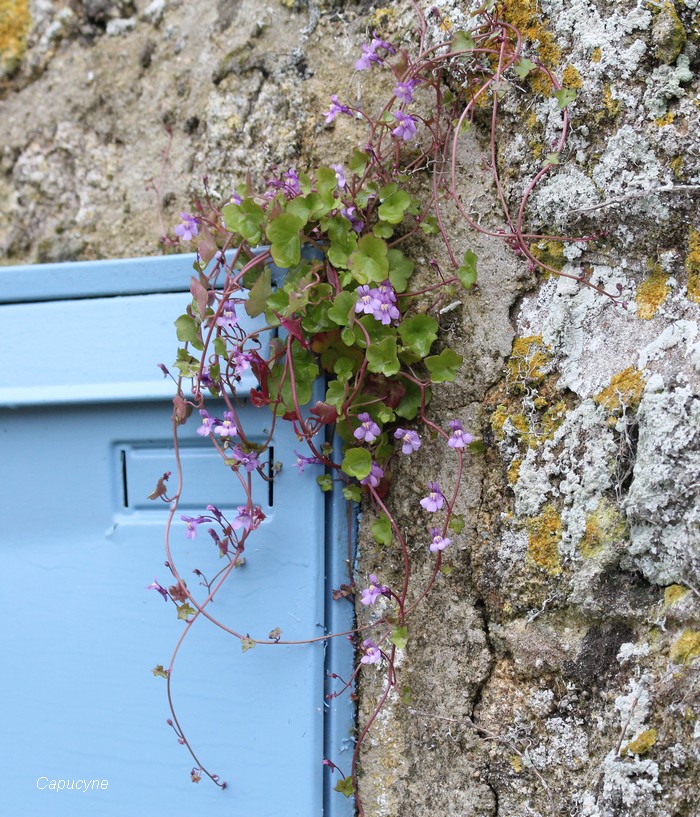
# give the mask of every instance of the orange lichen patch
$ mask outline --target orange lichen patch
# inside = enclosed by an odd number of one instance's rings
[[[584,535],[579,544],[579,549],[582,555],[587,558],[592,558],[604,549],[606,545],[610,545],[624,540],[628,533],[627,523],[624,518],[615,507],[605,500],[601,500],[595,511],[587,515]]]
[[[28,0],[0,0],[0,72],[10,74],[17,68],[26,49],[26,40],[31,24],[31,17]]]
[[[691,228],[689,232],[688,247],[688,253],[685,263],[685,267],[688,275],[687,286],[688,297],[695,302],[700,304],[700,231]]]
[[[566,88],[575,89],[579,89],[583,86],[583,81],[580,73],[575,67],[570,65],[563,71],[562,78],[562,83]]]
[[[562,400],[547,409],[542,417],[542,428],[544,439],[551,439],[557,429],[561,426],[565,419],[566,415],[567,407],[566,403]],[[538,404],[536,399],[535,404]]]
[[[593,63],[597,63],[601,61],[602,55],[602,51],[600,47],[596,47],[593,51],[591,55],[591,60]]]
[[[694,659],[700,656],[700,632],[692,630],[685,630],[676,642],[672,646],[670,652],[671,661],[676,664],[685,664],[689,663]]]
[[[658,734],[656,729],[652,728],[641,733],[624,747],[621,752],[622,756],[629,754],[639,755],[647,754],[656,742]]]
[[[636,408],[639,404],[646,383],[646,379],[640,370],[635,367],[628,367],[612,377],[609,385],[603,389],[593,398],[595,403],[612,413],[620,412],[624,409],[631,408]]]
[[[649,263],[651,274],[637,287],[636,299],[637,305],[637,315],[640,319],[647,320],[651,319],[659,307],[666,299],[670,291],[668,283],[668,276],[661,269],[659,263]]]
[[[537,335],[520,338],[516,338],[506,368],[506,379],[508,391],[512,393],[523,393],[542,382],[546,376],[546,368],[551,358],[548,347],[544,343],[541,336]]]
[[[528,533],[528,560],[551,575],[555,575],[561,572],[558,546],[562,536],[562,524],[560,516],[556,509],[551,505],[546,505],[538,516],[528,519],[526,524]]]

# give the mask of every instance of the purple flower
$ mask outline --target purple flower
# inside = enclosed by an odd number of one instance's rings
[[[207,511],[211,512],[220,524],[222,520],[222,514],[220,510],[215,506],[210,503],[207,507]]]
[[[344,168],[342,164],[332,164],[331,167],[335,171],[337,179],[337,185],[340,190],[346,187],[347,181],[344,172]]]
[[[365,605],[373,605],[381,595],[389,597],[390,593],[388,586],[380,585],[376,575],[370,573],[369,578],[369,587],[362,590],[362,594],[361,603]]]
[[[399,428],[394,433],[394,438],[402,442],[402,454],[410,454],[420,448],[421,444],[420,438],[416,431]]]
[[[354,204],[349,207],[340,208],[340,214],[350,222],[352,228],[355,232],[360,233],[364,226],[364,220],[355,217],[356,208]]]
[[[337,95],[331,95],[331,104],[329,110],[325,112],[323,112],[326,117],[325,121],[327,125],[333,121],[339,113],[350,114],[352,110],[347,106],[339,103]]]
[[[392,321],[398,321],[400,317],[399,311],[396,305],[396,296],[394,290],[390,285],[382,284],[376,291],[376,299],[374,305],[373,317],[384,325],[389,325]]]
[[[231,523],[231,527],[236,530],[242,527],[248,531],[256,529],[266,517],[262,512],[260,507],[256,506],[250,509],[246,506],[239,506],[237,509],[237,515]]]
[[[360,484],[369,486],[374,488],[377,487],[380,481],[384,477],[384,472],[378,464],[372,462],[371,470],[368,476],[360,480]]]
[[[191,214],[182,212],[180,215],[182,219],[182,223],[176,226],[174,229],[175,234],[186,241],[190,241],[198,235],[199,230],[197,221]]]
[[[202,369],[200,379],[200,383],[202,387],[209,388],[215,386],[214,381],[211,376],[209,367],[205,365]]]
[[[281,179],[273,179],[268,182],[270,192],[266,194],[266,198],[273,198],[275,190],[281,190],[288,199],[294,198],[302,193],[299,177],[294,168],[290,168],[283,173]]]
[[[234,417],[232,412],[225,411],[224,414],[224,421],[215,421],[218,423],[213,427],[213,431],[217,434],[223,437],[230,437],[237,434],[237,429],[234,423]]]
[[[210,416],[206,410],[198,410],[202,418],[202,424],[196,430],[197,434],[203,437],[209,436],[213,429],[214,419]]]
[[[443,538],[439,528],[430,528],[430,534],[432,538],[432,542],[429,547],[430,551],[434,553],[441,551],[448,547],[451,543],[450,538]]]
[[[166,590],[158,583],[156,578],[154,578],[154,582],[152,584],[148,585],[146,589],[155,590],[160,593],[163,597],[166,604],[168,600],[168,594]]]
[[[216,320],[216,325],[223,328],[230,328],[236,325],[238,321],[235,308],[235,302],[227,300],[223,304],[221,310],[221,315]]]
[[[381,432],[380,428],[372,419],[369,414],[365,412],[358,415],[358,419],[361,424],[353,433],[353,436],[358,440],[363,440],[368,443],[371,443],[375,441]]]
[[[372,289],[367,285],[361,285],[355,290],[358,296],[358,300],[355,306],[355,312],[358,313],[363,312],[366,314],[374,314],[375,306],[378,302],[377,293],[377,289]]]
[[[253,451],[249,452],[245,452],[239,446],[235,446],[232,452],[232,457],[242,464],[247,472],[251,472],[257,469],[260,465],[257,453]]]
[[[378,297],[383,300],[393,303],[397,303],[397,298],[396,293],[389,279],[387,279],[381,283],[377,289]]]
[[[428,485],[429,495],[426,497],[420,500],[420,505],[425,509],[431,512],[434,512],[441,509],[444,505],[445,499],[440,489],[439,484],[430,482]]]
[[[414,80],[410,80],[406,82],[398,82],[393,92],[397,99],[406,104],[412,103],[415,87],[418,85],[418,81]]]
[[[231,203],[238,205],[242,204],[242,199],[240,195],[234,190],[232,193],[231,198]]]
[[[379,662],[382,656],[381,652],[375,643],[370,639],[365,639],[362,644],[363,657],[361,659],[361,664],[373,664]]]
[[[297,458],[295,463],[298,469],[298,473],[301,474],[306,466],[306,465],[317,464],[323,464],[321,460],[317,457],[308,457],[301,455],[299,452],[295,451],[294,452]]]
[[[241,350],[235,349],[232,353],[230,358],[233,364],[235,375],[240,378],[243,373],[251,368],[252,355],[250,353],[239,351]]]
[[[460,420],[452,420],[448,423],[452,430],[452,434],[448,441],[448,446],[454,448],[463,448],[474,440],[471,434],[463,432],[462,424]]]
[[[416,121],[414,117],[410,115],[402,113],[401,111],[397,111],[392,114],[394,118],[400,124],[392,130],[392,134],[396,137],[408,141],[414,137],[416,133]]]
[[[369,44],[362,44],[363,55],[355,64],[355,70],[365,70],[370,69],[373,63],[380,63],[382,59],[376,51],[380,48],[384,49],[387,53],[395,53],[395,50],[390,43],[380,40],[375,36]]]
[[[182,515],[180,519],[186,523],[186,537],[193,540],[196,536],[198,526],[207,520],[207,518],[203,516],[195,517],[189,517]]]

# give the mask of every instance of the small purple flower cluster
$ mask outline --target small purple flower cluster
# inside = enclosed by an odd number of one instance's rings
[[[400,318],[400,313],[397,306],[397,295],[388,279],[376,288],[371,288],[367,285],[362,285],[357,288],[358,301],[355,306],[356,314],[362,313],[371,315],[384,325],[389,325],[392,321],[397,322]]]

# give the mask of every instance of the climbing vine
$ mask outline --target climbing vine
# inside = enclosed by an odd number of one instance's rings
[[[379,543],[394,544],[401,552],[402,578],[396,587],[374,574],[358,589],[350,579],[342,595],[357,592],[361,604],[369,607],[386,598],[381,616],[355,631],[358,663],[337,694],[351,690],[358,674],[372,664],[385,672],[384,690],[369,720],[359,727],[351,768],[340,770],[331,757],[323,761],[338,778],[336,790],[355,799],[360,814],[365,813],[356,788],[360,747],[397,680],[396,654],[408,644],[411,614],[427,596],[443,566],[443,554],[464,524],[455,509],[469,455],[478,452],[478,444],[456,416],[444,427],[431,420],[429,408],[435,387],[455,380],[463,359],[441,339],[436,314],[448,296],[477,286],[477,258],[472,250],[457,254],[446,228],[445,213],[455,211],[478,232],[499,237],[534,267],[561,274],[531,254],[531,242],[591,239],[526,234],[527,202],[539,181],[557,169],[567,137],[570,106],[576,98],[533,53],[525,54],[518,29],[504,21],[497,4],[489,1],[474,13],[474,28],[454,31],[434,8],[424,14],[415,1],[415,44],[410,52],[372,34],[355,63],[356,72],[382,72],[376,81],[386,86],[386,103],[373,115],[333,93],[324,116],[328,126],[341,116],[364,122],[364,143],[338,163],[303,171],[293,168],[274,173],[262,190],[242,183],[222,205],[206,197],[175,228],[176,240],[194,245],[197,253],[189,307],[175,322],[178,341],[173,422],[176,450],[178,430],[191,416],[248,498],[232,514],[210,504],[194,517],[177,513],[183,474],[172,492],[165,473],[151,496],[170,504],[170,521],[184,522],[183,535],[193,539],[206,527],[224,567],[212,578],[197,572],[205,592],[193,591],[180,573],[167,538],[167,564],[175,583],[167,589],[156,581],[150,586],[175,606],[185,628],[167,668],[160,665],[153,670],[170,684],[181,640],[200,616],[206,618],[239,640],[243,649],[286,643],[279,628],[266,635],[239,632],[213,614],[210,605],[241,561],[249,541],[266,517],[253,499],[253,480],[275,480],[262,463],[278,423],[290,423],[303,451],[281,468],[317,468],[320,491],[340,490],[348,502],[366,502],[377,514],[371,531]],[[522,93],[527,77],[543,77],[561,116],[559,137],[513,209],[498,170],[496,137],[500,103],[505,93]],[[415,500],[425,517],[425,530],[411,532],[409,541],[387,504],[395,461],[417,452],[426,436],[441,442],[456,464],[454,485],[429,481]],[[489,125],[489,166],[503,218],[503,228],[490,231],[475,221],[458,196],[458,139],[478,121]],[[262,441],[246,433],[239,409],[240,381],[253,375],[255,384],[246,397],[252,405],[271,414],[268,437]],[[450,263],[417,270],[410,248],[438,240]],[[422,587],[412,581],[411,550],[419,542],[434,556],[432,574]],[[226,784],[199,762],[173,709],[170,725],[194,757],[193,781],[205,775],[222,787]],[[314,385],[323,376],[326,384],[323,399],[313,401]]]

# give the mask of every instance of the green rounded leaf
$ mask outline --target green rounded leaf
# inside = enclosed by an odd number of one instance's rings
[[[444,349],[439,355],[427,357],[425,360],[426,367],[431,374],[431,378],[434,383],[454,381],[457,375],[458,370],[462,363],[463,357],[450,349]]]
[[[397,354],[397,341],[395,336],[389,336],[377,343],[373,343],[366,349],[366,355],[369,371],[390,377],[396,374],[400,371],[400,365]]]
[[[301,261],[301,248],[300,231],[304,225],[302,219],[290,213],[285,212],[279,215],[268,224],[267,231],[267,236],[271,243],[271,254],[276,265],[283,268],[295,266]]]
[[[359,480],[363,479],[369,475],[371,470],[372,462],[371,454],[367,449],[352,447],[347,450],[343,459],[341,467],[344,473]]]
[[[394,289],[398,292],[403,292],[406,288],[408,282],[414,270],[414,261],[397,249],[390,249],[387,255],[389,263],[389,279]]]
[[[389,519],[386,514],[381,514],[381,516],[372,524],[371,529],[372,534],[376,542],[381,545],[390,546],[392,541],[392,527]]]
[[[391,224],[397,224],[401,222],[412,201],[410,195],[403,190],[399,189],[389,189],[397,187],[394,183],[381,190],[379,195],[382,203],[378,209],[378,214],[380,219]]]
[[[403,321],[398,327],[398,331],[402,341],[403,346],[418,355],[421,359],[427,356],[433,343],[437,339],[438,333],[438,325],[436,320],[429,316],[425,315],[417,315]]]
[[[361,284],[366,284],[370,282],[380,283],[386,279],[389,271],[388,248],[385,241],[373,235],[366,235],[359,239],[357,247],[348,260],[348,266],[352,270],[354,278]]]
[[[339,293],[333,302],[333,306],[328,311],[328,316],[332,321],[340,326],[346,326],[351,322],[351,317],[355,312],[355,305],[357,301],[357,295],[353,292],[344,291]]]
[[[262,225],[264,218],[264,211],[253,199],[245,198],[238,204],[227,204],[222,209],[223,220],[227,230],[240,235],[251,245],[259,245],[262,235]]]
[[[406,626],[395,627],[389,639],[391,643],[395,645],[399,649],[405,649],[408,641],[408,630]]]
[[[469,289],[473,286],[477,279],[477,267],[476,269],[477,256],[472,250],[468,250],[464,256],[462,265],[458,269],[456,274],[465,289]]]

